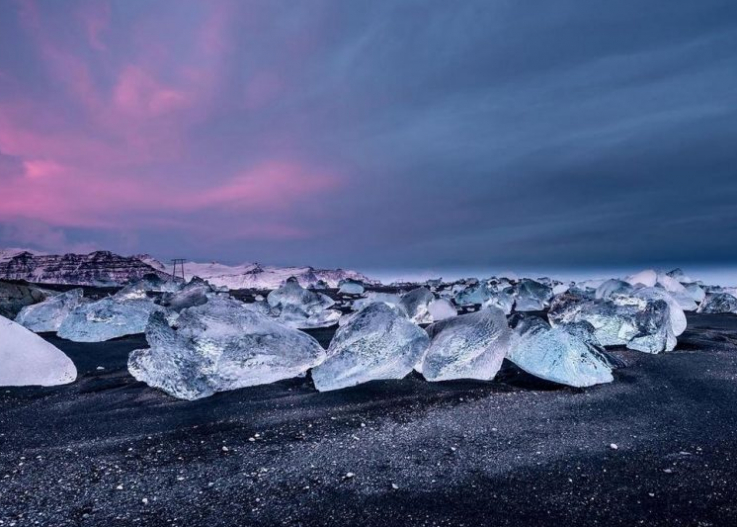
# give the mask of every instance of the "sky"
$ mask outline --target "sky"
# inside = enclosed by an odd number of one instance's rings
[[[0,5],[0,247],[20,246],[53,252],[109,250],[123,254],[150,253],[160,258],[352,268],[386,274],[400,270],[436,274],[481,270],[580,270],[668,266],[728,268],[737,264],[737,3],[732,0],[565,0],[551,1],[277,0],[89,0],[1,0]]]

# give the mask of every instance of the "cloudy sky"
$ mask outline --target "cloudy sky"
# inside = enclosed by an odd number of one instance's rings
[[[360,269],[557,268],[637,267],[647,265],[731,265],[737,263],[737,3],[733,0],[423,1],[401,0],[47,1],[0,1],[0,246],[21,246],[54,251],[108,249],[125,254],[147,252],[165,258],[355,267]]]

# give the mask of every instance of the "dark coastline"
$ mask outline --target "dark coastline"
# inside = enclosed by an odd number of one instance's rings
[[[187,526],[260,525],[733,525],[737,514],[737,315],[694,315],[675,352],[658,356],[618,350],[630,366],[615,372],[615,383],[582,390],[533,383],[509,369],[498,382],[428,383],[413,375],[401,381],[376,382],[337,392],[317,393],[306,378],[219,394],[196,402],[177,401],[134,380],[124,368],[129,351],[146,345],[142,334],[98,344],[79,344],[45,335],[72,358],[80,371],[77,383],[58,388],[13,388],[0,390],[0,525],[105,525]],[[316,335],[324,343],[331,336],[324,330]]]

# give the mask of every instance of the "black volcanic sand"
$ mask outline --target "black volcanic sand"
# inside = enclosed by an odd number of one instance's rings
[[[737,518],[737,315],[692,316],[675,352],[658,356],[618,350],[630,367],[616,371],[613,384],[582,390],[536,384],[508,370],[504,382],[426,383],[414,374],[402,381],[376,382],[332,393],[317,393],[306,378],[219,394],[197,402],[177,401],[132,379],[124,369],[128,352],[146,344],[141,335],[98,344],[79,344],[45,336],[71,356],[80,370],[79,381],[66,387],[0,389],[0,525],[75,525],[215,526],[287,525],[447,525],[457,526],[500,525],[646,525],[691,526],[734,525]],[[331,332],[322,330],[317,336],[326,343]]]

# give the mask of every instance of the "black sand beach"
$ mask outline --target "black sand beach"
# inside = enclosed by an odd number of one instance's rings
[[[77,344],[49,335],[45,337],[72,357],[80,373],[77,383],[58,388],[13,388],[0,390],[0,526],[137,525],[153,526],[300,525],[503,525],[659,525],[710,526],[733,525],[737,518],[737,315],[694,315],[675,352],[658,356],[616,350],[630,365],[615,372],[615,383],[582,390],[538,384],[507,369],[503,381],[428,383],[413,375],[401,381],[377,382],[333,393],[317,393],[306,378],[219,394],[197,402],[177,401],[132,379],[125,368],[128,352],[146,345],[142,335],[96,344]],[[317,336],[325,343],[331,333],[322,330]]]

